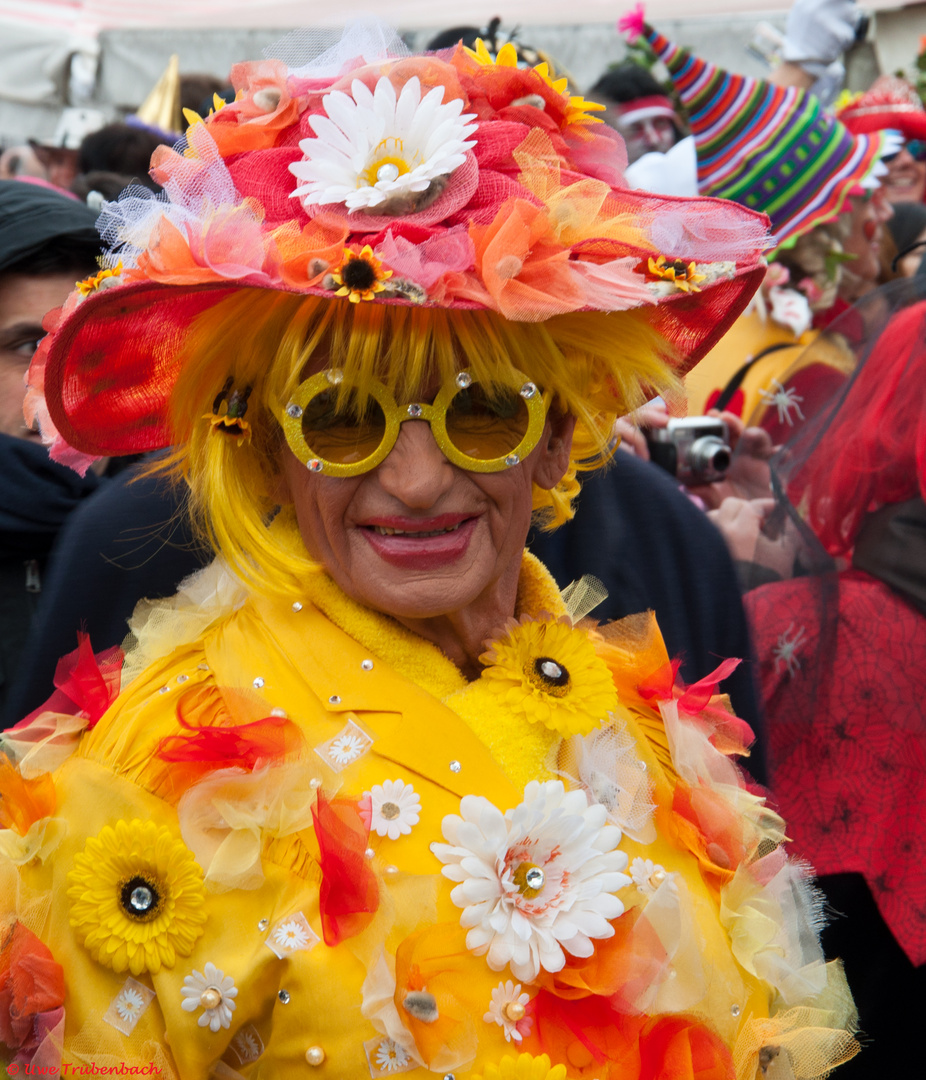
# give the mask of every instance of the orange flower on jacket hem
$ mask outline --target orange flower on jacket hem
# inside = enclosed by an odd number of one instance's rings
[[[24,779],[17,768],[4,756],[0,756],[0,827],[10,829],[24,837],[35,822],[54,814],[56,807],[56,795],[53,781],[49,773],[43,773],[33,779]]]
[[[24,1060],[19,1054],[24,1054],[30,1063],[41,1044],[43,1025],[35,1023],[38,1018],[48,1020],[47,1027],[50,1031],[63,1015],[65,988],[63,971],[46,945],[21,923],[17,922],[5,932],[0,955],[0,1039],[9,1049],[19,1051],[17,1061]]]

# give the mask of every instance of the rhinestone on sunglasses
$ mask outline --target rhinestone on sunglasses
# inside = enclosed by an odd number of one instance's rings
[[[467,389],[472,383],[472,376],[467,372],[461,372],[456,375],[455,380],[456,385],[461,389]]]
[[[309,471],[317,473],[322,471],[324,467],[322,462],[316,458],[311,458],[306,464],[306,466]]]
[[[303,414],[303,410],[302,407],[295,403],[291,402],[286,406],[286,410],[287,415],[295,419],[301,418]]]
[[[519,393],[522,398],[527,399],[533,398],[537,392],[537,388],[535,384],[531,382],[526,382],[520,389]]]

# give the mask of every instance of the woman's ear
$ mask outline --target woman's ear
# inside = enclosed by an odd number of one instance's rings
[[[568,470],[576,418],[571,414],[552,409],[548,413],[544,433],[538,446],[533,481],[536,485],[545,490],[552,490],[563,478]]]

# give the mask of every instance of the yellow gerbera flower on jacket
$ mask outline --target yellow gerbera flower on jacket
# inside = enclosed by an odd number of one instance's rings
[[[488,642],[488,651],[479,658],[486,667],[482,675],[506,707],[567,737],[576,734],[586,735],[600,726],[617,706],[617,696],[610,670],[597,655],[586,634],[574,628],[569,619],[531,618],[523,616],[520,621],[509,620],[504,637]]]
[[[178,956],[188,956],[202,933],[205,920],[202,873],[191,852],[167,827],[134,819],[130,824],[121,819],[114,827],[106,826],[97,836],[89,839],[83,851],[75,856],[73,868],[68,875],[68,896],[71,901],[70,922],[95,960],[119,973],[128,969],[134,975],[173,967]]]
[[[335,296],[348,296],[351,303],[373,300],[375,294],[381,292],[386,288],[383,282],[392,276],[392,271],[382,269],[381,261],[374,254],[370,245],[365,245],[359,253],[348,248],[344,248],[344,258],[340,266],[331,275],[333,282],[341,287],[335,292]]]
[[[567,1074],[566,1065],[560,1064],[552,1067],[550,1058],[546,1054],[535,1057],[526,1052],[516,1057],[507,1055],[496,1065],[486,1065],[482,1074],[471,1074],[470,1080],[565,1080]]]

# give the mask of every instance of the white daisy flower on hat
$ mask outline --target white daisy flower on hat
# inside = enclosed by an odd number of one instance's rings
[[[457,98],[444,103],[444,88],[438,85],[423,95],[417,75],[406,82],[398,95],[388,76],[381,76],[372,92],[359,78],[352,82],[351,95],[339,90],[326,95],[322,102],[326,115],[316,114],[308,120],[317,137],[302,140],[299,145],[306,158],[289,166],[292,173],[303,183],[293,192],[307,208],[312,205],[344,204],[350,212],[381,206],[390,198],[414,194],[424,198],[433,187],[442,188],[438,181],[448,176],[466,160],[466,151],[476,143],[466,138],[476,131],[475,114],[462,114],[464,100]]]
[[[503,814],[484,797],[466,796],[461,801],[461,816],[447,815],[441,826],[448,844],[432,844],[432,852],[445,864],[441,873],[458,884],[451,893],[452,902],[462,908],[461,925],[468,930],[466,946],[478,955],[486,955],[488,966],[498,972],[507,965],[521,982],[532,982],[542,970],[555,973],[564,967],[567,953],[581,958],[593,955],[593,940],[611,937],[615,931],[609,921],[623,914],[624,905],[614,893],[632,881],[625,873],[629,857],[617,848],[622,832],[606,822],[606,808],[597,804],[589,806],[584,791],[566,792],[562,781],[533,782],[525,790],[523,803]]]

